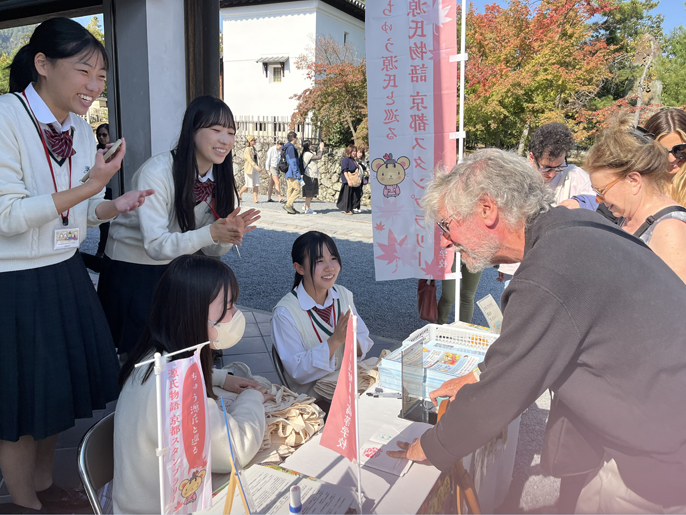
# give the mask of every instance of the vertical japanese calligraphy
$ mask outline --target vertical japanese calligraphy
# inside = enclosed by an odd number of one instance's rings
[[[424,223],[424,211],[421,199],[436,170],[450,169],[456,161],[455,143],[448,135],[456,129],[457,73],[455,63],[450,63],[449,56],[456,53],[455,3],[442,0],[384,0],[367,4],[366,25],[369,128],[374,242],[376,280],[384,280],[420,277],[444,278],[452,265],[452,253],[440,249],[440,234]]]
[[[168,450],[164,457],[166,504],[165,513],[186,514],[210,507],[212,491],[210,477],[211,466],[210,457],[210,439],[206,388],[200,364],[199,349],[188,359],[178,359],[167,364],[167,369],[162,374],[162,390],[164,410],[164,445]]]

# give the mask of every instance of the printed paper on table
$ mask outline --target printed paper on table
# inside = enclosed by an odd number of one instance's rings
[[[212,491],[211,480],[211,462],[209,417],[205,384],[200,364],[200,348],[190,358],[171,361],[162,373],[163,420],[164,428],[164,446],[170,450],[164,456],[164,473],[166,500],[165,513],[186,514],[208,508],[211,504]]]
[[[433,179],[434,169],[450,170],[456,161],[456,146],[449,133],[456,131],[457,81],[457,66],[449,57],[457,53],[456,26],[456,6],[454,0],[376,0],[366,4],[366,53],[367,65],[370,160],[372,171],[371,189],[376,280],[419,278],[443,279],[450,272],[455,252],[440,248],[441,232],[435,225],[425,223],[422,199],[428,184]]]
[[[354,374],[356,374],[356,360],[355,337],[352,320],[348,322],[344,354],[336,387],[322,435],[320,444],[342,455],[352,461],[357,458],[356,417],[356,409],[354,385]]]

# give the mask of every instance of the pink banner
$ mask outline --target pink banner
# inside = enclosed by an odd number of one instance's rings
[[[370,160],[372,171],[372,208],[376,280],[402,279],[411,277],[442,279],[450,272],[454,254],[440,248],[440,230],[425,223],[422,198],[436,170],[450,169],[456,162],[456,142],[450,139],[450,133],[455,131],[457,98],[457,67],[449,58],[457,52],[455,3],[438,0],[378,0],[366,4],[366,51],[367,63]]]
[[[320,442],[321,445],[338,453],[352,461],[357,458],[356,417],[356,410],[354,384],[354,376],[357,372],[356,367],[356,359],[355,338],[352,320],[350,318],[347,329],[344,356],[342,362],[335,391]]]
[[[200,364],[200,349],[189,358],[176,360],[168,363],[167,368],[162,374],[162,385],[164,436],[164,446],[170,450],[164,457],[166,505],[165,513],[186,514],[211,507],[211,494],[212,496],[209,419],[205,383]]]

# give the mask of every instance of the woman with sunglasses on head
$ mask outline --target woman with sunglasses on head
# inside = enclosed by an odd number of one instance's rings
[[[667,194],[682,206],[686,206],[686,111],[679,109],[672,108],[657,113],[648,119],[645,125],[645,129],[654,136],[669,152],[669,159],[668,172],[672,178],[666,189]]]
[[[160,513],[157,443],[156,392],[153,364],[135,369],[137,363],[153,358],[155,352],[163,354],[179,351],[210,340],[200,351],[201,368],[208,400],[209,426],[211,442],[211,472],[226,473],[231,471],[229,442],[223,413],[217,401],[219,396],[225,399],[233,447],[237,459],[243,467],[255,456],[262,443],[266,424],[263,403],[275,399],[257,381],[233,376],[226,371],[213,369],[212,349],[227,349],[239,342],[245,329],[245,318],[235,305],[239,295],[239,286],[233,271],[219,260],[200,255],[184,255],[171,262],[159,282],[142,337],[123,366],[119,378],[121,392],[115,413],[114,432],[114,472],[113,491],[114,513]],[[175,355],[169,359],[188,358],[189,352]]]
[[[251,209],[239,214],[237,189],[235,185],[231,152],[234,146],[236,126],[232,112],[222,100],[209,96],[201,96],[192,101],[185,112],[178,142],[174,150],[154,156],[144,163],[131,179],[133,187],[155,188],[156,194],[151,202],[146,202],[144,210],[119,217],[111,223],[98,289],[118,354],[127,353],[134,347],[142,332],[157,284],[168,263],[178,256],[197,253],[218,257],[228,252],[233,245],[240,245],[244,234],[252,230],[260,212]]]
[[[10,93],[0,97],[0,388],[0,470],[13,502],[0,505],[0,513],[71,513],[88,507],[87,499],[73,491],[66,491],[53,484],[53,466],[58,434],[74,426],[76,419],[93,417],[93,411],[102,409],[119,395],[116,380],[118,365],[104,315],[78,251],[79,241],[85,239],[87,230],[141,205],[152,191],[132,191],[112,201],[103,199],[104,187],[119,168],[126,149],[125,143],[107,163],[104,159],[105,149],[97,151],[92,129],[82,117],[104,88],[109,61],[104,47],[80,24],[65,18],[53,18],[37,26],[28,43],[19,50],[10,67]],[[84,183],[79,182],[88,171],[89,179]]]
[[[584,166],[589,172],[599,202],[603,202],[615,216],[623,218],[622,226],[624,230],[642,239],[686,283],[686,210],[663,192],[671,179],[667,171],[669,162],[667,150],[642,128],[633,128],[631,119],[627,113],[622,113],[613,122],[610,128],[604,131],[597,143],[590,149]]]

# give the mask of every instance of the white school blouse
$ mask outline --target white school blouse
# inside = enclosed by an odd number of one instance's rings
[[[316,336],[313,328],[307,336],[300,333],[299,327],[308,327],[309,322],[305,323],[296,323],[295,317],[301,318],[308,317],[307,311],[314,307],[321,308],[326,308],[334,303],[340,296],[333,288],[329,289],[324,305],[317,305],[314,300],[305,290],[301,283],[296,289],[297,298],[301,311],[295,315],[280,303],[274,308],[271,322],[273,343],[276,347],[289,378],[294,379],[297,384],[290,384],[291,388],[300,393],[312,393],[314,382],[337,369],[336,356],[329,358],[328,338],[323,332],[319,331],[320,336],[323,341],[311,347],[311,343]],[[349,295],[352,313],[358,317],[357,335],[358,343],[363,353],[359,359],[364,359],[373,345],[373,341],[369,335],[369,330],[359,315],[352,301],[352,293],[339,285],[334,286]],[[333,310],[329,326],[333,323]],[[342,314],[346,311],[341,306]],[[293,295],[289,292],[285,297]]]
[[[60,124],[33,87],[29,85],[24,92],[29,102],[19,92],[0,96],[0,272],[32,269],[51,265],[67,260],[74,255],[76,248],[54,250],[55,230],[65,228],[52,198],[55,188],[39,131],[39,125],[45,130],[48,124]],[[77,187],[82,176],[95,164],[96,144],[92,129],[85,120],[71,113],[60,128],[68,130],[73,126],[73,147],[76,152],[71,160],[71,187]],[[97,218],[94,211],[100,203],[104,201],[104,188],[99,193],[69,209],[69,228],[78,228],[81,242],[85,239],[88,227],[94,227],[105,221]],[[69,190],[70,182],[69,159],[50,157],[58,191]]]
[[[147,197],[144,204],[134,211],[120,214],[111,225],[105,252],[110,259],[131,263],[149,265],[165,265],[180,255],[192,254],[198,251],[210,256],[220,256],[231,250],[232,244],[218,243],[214,242],[210,233],[210,225],[216,220],[207,202],[201,202],[194,208],[197,229],[182,233],[175,215],[174,199],[175,191],[173,179],[173,157],[170,151],[149,158],[132,177],[132,189],[155,189],[155,194]],[[212,204],[212,196],[206,201]]]

